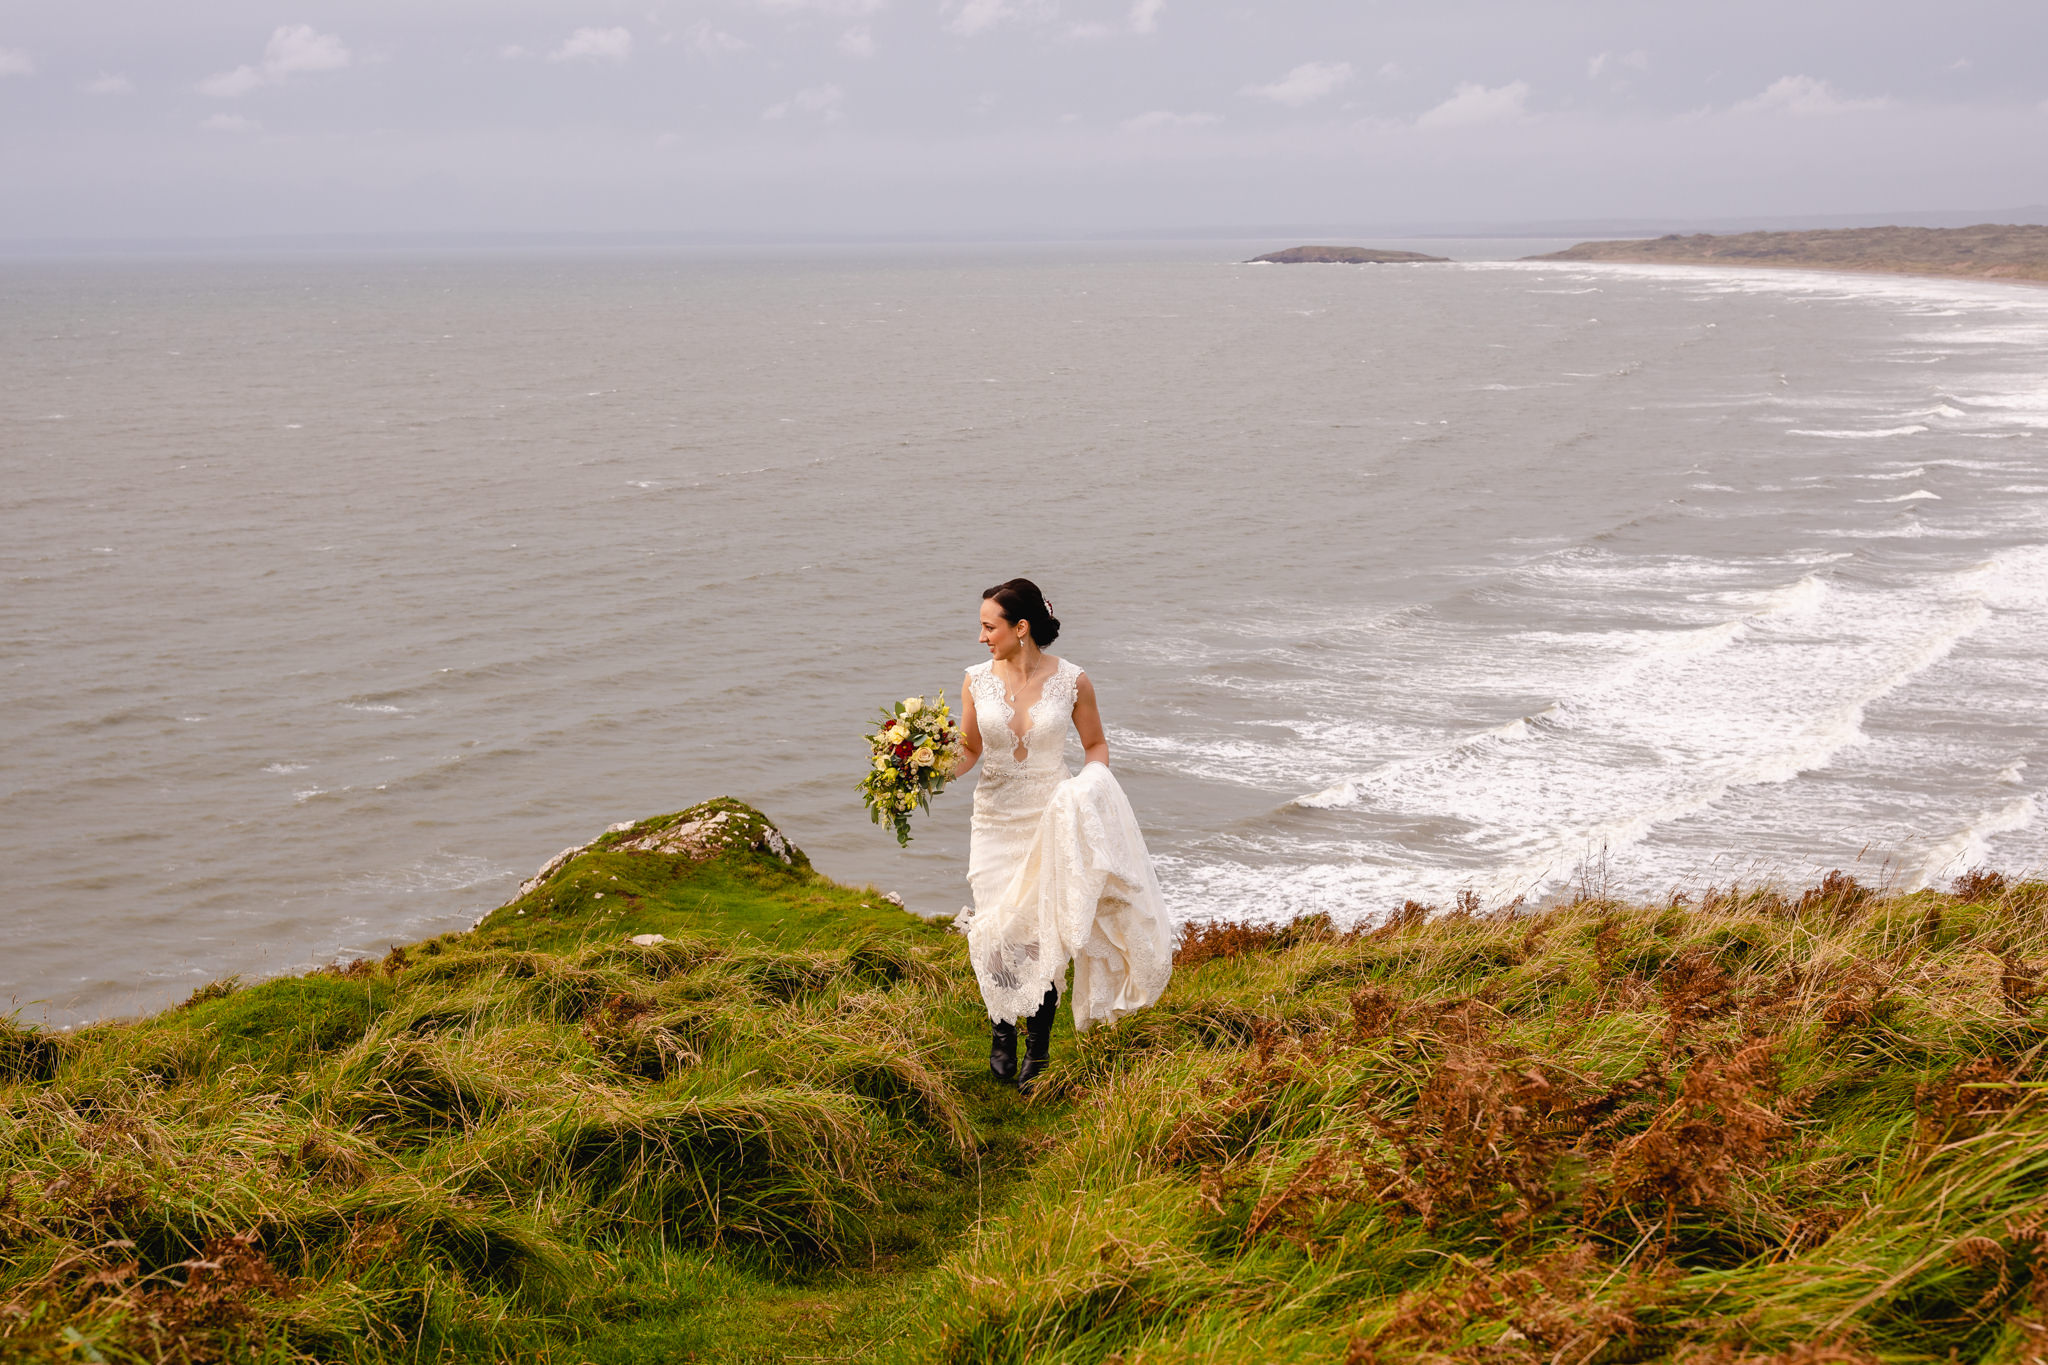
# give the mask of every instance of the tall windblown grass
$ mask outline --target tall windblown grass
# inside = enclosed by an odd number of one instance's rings
[[[610,1249],[642,1241],[728,1252],[772,1272],[862,1259],[884,1182],[957,1165],[975,1145],[953,1083],[937,1070],[951,972],[931,961],[958,949],[928,930],[914,942],[794,951],[747,943],[514,952],[438,940],[384,964],[295,982],[279,1030],[289,1037],[310,993],[375,997],[356,1032],[280,1064],[218,1024],[257,993],[218,992],[156,1020],[57,1037],[7,1026],[0,1046],[0,1360],[60,1353],[200,1361],[262,1355],[379,1359],[432,1342],[459,1353],[522,1331],[537,1343],[582,1312],[606,1278]]]
[[[1591,900],[1539,914],[1406,913],[1373,932],[1341,934],[1324,922],[1190,930],[1172,998],[1136,1025],[1092,1036],[1047,1078],[1078,1123],[1010,1211],[938,1268],[928,1299],[940,1360],[1428,1360],[1584,1362],[1652,1359],[2035,1360],[2048,1339],[2048,1140],[2038,966],[2048,955],[2048,886],[1975,879],[1949,895],[1879,896],[1838,875],[1798,899],[1764,892],[1654,908]]]
[[[1539,913],[1409,906],[1368,932],[1322,922],[1189,929],[1161,1005],[1055,1048],[1055,1063],[1028,1101],[985,1078],[986,1027],[960,941],[783,859],[757,817],[722,803],[745,846],[731,855],[612,848],[689,821],[647,822],[563,863],[484,927],[313,976],[246,987],[220,982],[158,1018],[58,1035],[0,1024],[0,1361],[636,1359],[698,1317],[723,1323],[706,1358],[811,1356],[956,1362],[1471,1362],[1475,1365],[1618,1365],[1622,1362],[2032,1361],[2048,1358],[2048,885],[1973,874],[1946,892],[1878,894],[1839,874],[1798,895],[1725,891],[1660,906],[1590,898]],[[801,1311],[717,1314],[669,1283],[678,1274],[725,1292],[801,1296]],[[648,916],[672,938],[632,944]]]

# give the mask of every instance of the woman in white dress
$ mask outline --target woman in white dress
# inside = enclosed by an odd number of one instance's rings
[[[1093,686],[1081,667],[1045,652],[1059,634],[1060,625],[1037,585],[1020,577],[985,591],[980,607],[980,639],[992,657],[968,669],[963,683],[961,774],[983,763],[974,799],[968,876],[975,900],[966,925],[976,974],[992,1021],[991,1072],[1026,1089],[1047,1064],[1051,1030],[1068,962],[1076,969],[1073,1008],[1077,1030],[1155,1002],[1170,976],[1171,928],[1134,815],[1108,768],[1108,747]],[[1070,725],[1080,738],[1086,763],[1078,778],[1066,767],[1065,746]],[[1016,1019],[1026,1018],[1026,1056],[1018,1061]]]

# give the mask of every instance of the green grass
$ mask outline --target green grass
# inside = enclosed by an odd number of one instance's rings
[[[156,1018],[56,1035],[0,1026],[0,1360],[1036,1361],[1215,1362],[2031,1361],[2047,1347],[2048,1117],[2039,967],[2048,956],[2048,886],[1975,877],[1949,892],[1878,896],[1837,877],[1800,897],[1719,893],[1703,904],[1625,905],[1590,899],[1539,914],[1405,913],[1374,934],[1340,934],[1325,923],[1193,934],[1162,1004],[1079,1040],[1061,1030],[1045,1085],[1027,1102],[985,1076],[986,1026],[958,936],[816,874],[747,807],[718,801],[608,835],[477,928],[302,978],[214,986]]]

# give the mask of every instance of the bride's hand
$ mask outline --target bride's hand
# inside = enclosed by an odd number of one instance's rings
[[[959,719],[961,740],[957,750],[958,760],[949,780],[956,780],[971,770],[980,756],[981,738],[970,677],[964,677],[961,691],[962,703]]]

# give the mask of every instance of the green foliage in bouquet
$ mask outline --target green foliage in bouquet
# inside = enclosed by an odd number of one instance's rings
[[[930,798],[941,792],[957,768],[962,735],[942,692],[933,700],[918,695],[881,710],[881,721],[867,736],[871,749],[870,768],[859,786],[873,823],[889,822],[901,847],[910,841],[909,819],[914,810],[929,809]]]

